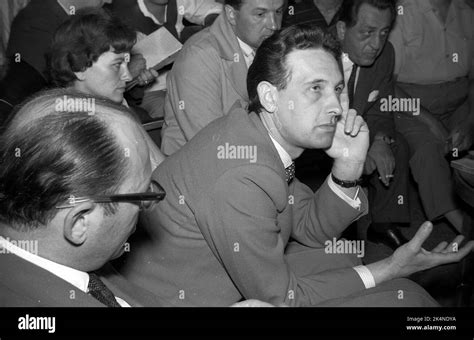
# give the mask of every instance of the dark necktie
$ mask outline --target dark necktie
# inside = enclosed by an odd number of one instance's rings
[[[293,179],[295,176],[295,162],[292,162],[292,164],[286,168],[285,167],[285,171],[287,183],[290,183]]]
[[[347,84],[348,93],[349,103],[349,108],[353,108],[354,100],[354,90],[356,77],[357,71],[357,66],[355,63],[352,68],[351,74],[349,80]]]
[[[116,300],[114,295],[105,285],[95,273],[89,273],[88,295],[89,294],[105,305],[109,307],[121,307]]]

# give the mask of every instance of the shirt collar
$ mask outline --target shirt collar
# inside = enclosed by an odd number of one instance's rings
[[[354,64],[350,59],[348,54],[346,53],[342,53],[341,60],[342,60],[342,64],[344,73],[349,72],[349,75],[352,70],[352,68]]]
[[[89,281],[89,275],[85,272],[77,270],[73,268],[62,265],[36,255],[20,248],[10,242],[6,239],[0,236],[0,247],[2,247],[20,258],[46,270],[59,277],[86,293]]]
[[[143,14],[144,16],[149,18],[156,24],[161,26],[165,23],[160,23],[158,19],[149,11],[144,2],[144,0],[137,0],[137,1],[139,8]],[[165,19],[167,16],[167,10],[168,6],[166,6],[165,13]]]
[[[255,55],[255,50],[250,46],[237,37],[238,42],[241,49],[245,57],[249,58],[253,58]]]
[[[285,149],[269,134],[270,137],[278,153],[280,158],[283,163],[284,167],[287,168],[293,163],[293,161],[291,157]]]

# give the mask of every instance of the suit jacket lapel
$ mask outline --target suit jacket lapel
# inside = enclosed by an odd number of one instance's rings
[[[210,29],[211,33],[215,36],[218,44],[220,55],[226,65],[225,70],[225,75],[230,81],[236,91],[244,100],[248,101],[248,95],[246,83],[248,69],[247,68],[243,54],[238,43],[237,38],[226,18],[223,12],[217,19]]]
[[[373,75],[370,68],[360,67],[359,76],[354,96],[354,107],[360,115],[364,116],[365,112],[367,112],[376,101],[372,102],[368,102],[370,92],[372,88],[373,80]]]

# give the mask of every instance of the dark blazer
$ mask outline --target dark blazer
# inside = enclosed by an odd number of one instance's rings
[[[46,61],[45,57],[51,43],[54,33],[59,26],[68,19],[68,16],[62,7],[58,4],[56,0],[32,0],[23,10],[22,9],[13,21],[7,51],[7,56],[13,56],[19,53],[22,59],[37,70],[40,74],[45,75],[46,67]]]
[[[142,242],[131,244],[132,252],[128,254],[122,272],[131,281],[152,292],[160,292],[166,299],[183,306],[228,306],[242,299],[258,299],[278,305],[283,302],[289,305],[313,305],[323,300],[347,295],[365,289],[362,280],[350,266],[314,274],[308,273],[310,265],[297,273],[287,262],[285,250],[291,238],[306,247],[324,249],[324,241],[338,236],[351,223],[367,212],[367,201],[362,191],[360,197],[362,204],[360,211],[352,208],[334,193],[325,182],[316,194],[296,179],[287,185],[283,164],[260,118],[255,114],[234,106],[229,114],[210,123],[179,151],[166,159],[155,171],[153,176],[167,192],[167,198],[144,217],[147,236]],[[253,146],[257,152],[255,160],[226,158],[221,151],[226,144],[230,146]]]
[[[391,43],[387,41],[383,51],[371,67],[360,67],[359,77],[355,91],[353,108],[366,120],[370,130],[371,141],[379,131],[390,137],[395,137],[394,118],[392,112],[382,112],[380,109],[380,98],[388,98],[389,95],[394,95],[394,80],[393,73],[395,61],[395,55],[393,47]]]
[[[94,298],[53,274],[13,254],[0,254],[0,307],[106,307]],[[115,271],[111,266],[106,265],[99,273],[104,283],[116,296],[121,298],[132,306],[170,306],[157,297],[139,288],[128,282]]]

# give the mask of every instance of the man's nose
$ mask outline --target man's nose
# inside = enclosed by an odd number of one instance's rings
[[[267,28],[273,31],[275,31],[279,29],[279,21],[276,15],[276,13],[270,13],[270,15],[267,21]]]
[[[340,102],[336,94],[337,93],[333,93],[328,100],[327,107],[328,108],[327,111],[328,115],[335,116],[337,117],[342,115],[343,110]]]
[[[371,46],[373,50],[377,50],[377,52],[380,48],[382,43],[382,40],[378,34],[374,34],[370,41],[370,46]]]
[[[127,82],[132,80],[133,79],[130,73],[127,64],[126,66],[125,64],[124,69],[122,73],[120,78],[125,81]]]

